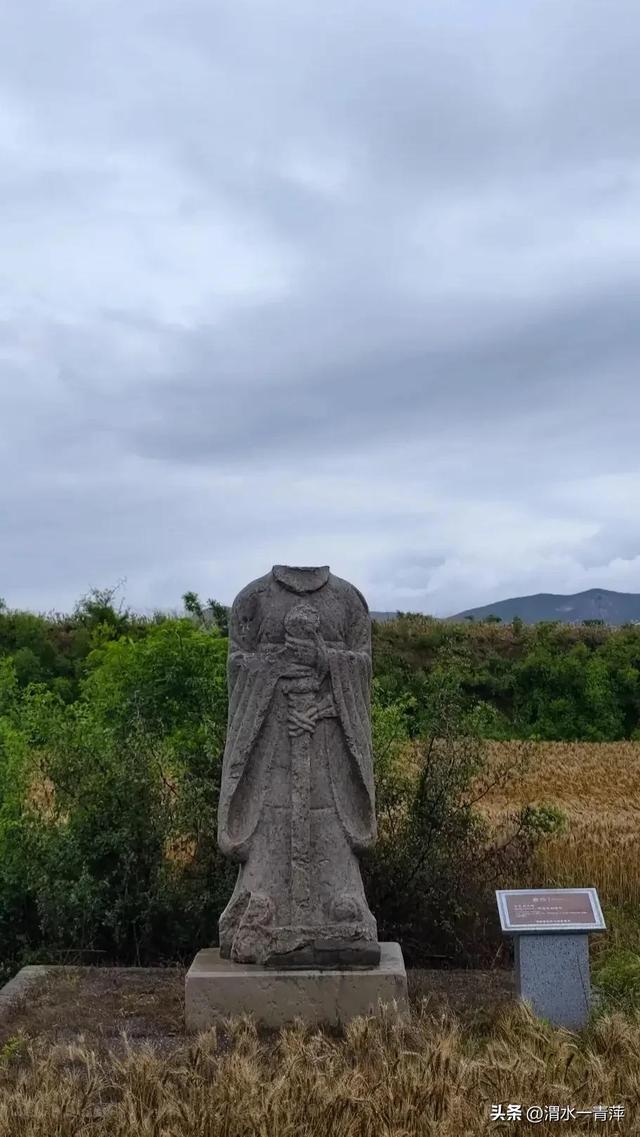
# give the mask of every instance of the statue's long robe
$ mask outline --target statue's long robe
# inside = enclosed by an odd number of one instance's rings
[[[221,850],[242,864],[230,909],[239,896],[254,893],[269,895],[277,925],[290,923],[290,877],[291,741],[287,725],[287,697],[283,689],[278,654],[285,642],[284,618],[289,609],[303,600],[318,611],[319,633],[326,647],[328,667],[317,698],[334,703],[333,716],[319,720],[311,737],[311,840],[315,922],[335,922],[330,903],[342,894],[356,896],[365,918],[376,928],[364,898],[356,854],[375,841],[376,829],[370,726],[371,649],[369,615],[365,600],[353,586],[325,570],[293,570],[276,565],[272,572],[249,585],[238,596],[231,611],[228,671],[229,717],[220,796],[218,838]]]

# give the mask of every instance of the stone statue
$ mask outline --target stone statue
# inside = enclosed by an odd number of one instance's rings
[[[238,962],[283,967],[373,967],[380,961],[376,922],[365,899],[357,854],[372,844],[376,836],[370,721],[371,646],[370,620],[365,600],[354,586],[330,573],[329,567],[299,568],[280,565],[242,590],[232,606],[229,634],[229,716],[218,817],[218,839],[221,851],[240,863],[236,887],[219,923],[221,957]]]

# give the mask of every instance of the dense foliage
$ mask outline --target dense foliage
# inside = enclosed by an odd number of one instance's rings
[[[487,731],[495,738],[602,741],[640,737],[640,624],[613,629],[589,621],[588,625],[501,623],[451,623],[420,615],[400,614],[397,620],[373,624],[374,672],[384,694],[395,699],[413,695],[416,712],[409,716],[409,728],[415,736],[422,728],[421,711],[429,705],[434,673],[456,679],[469,699],[481,702],[488,710]],[[95,647],[121,635],[137,641],[169,618],[163,612],[144,618],[114,604],[114,590],[102,590],[85,597],[72,614],[41,616],[26,612],[11,612],[0,602],[0,659],[11,657],[19,690],[40,682],[69,703],[77,699],[84,675],[91,669],[89,658]],[[185,592],[184,610],[198,628],[226,633],[226,608],[213,599],[202,605],[195,592]]]
[[[411,725],[418,734],[421,728],[421,709],[428,707],[433,676],[443,672],[458,679],[466,695],[482,703],[492,713],[485,726],[494,738],[603,741],[640,737],[640,625],[631,625],[615,629],[589,622],[581,627],[551,622],[528,626],[517,620],[507,626],[491,620],[483,623],[453,623],[405,613],[392,622],[374,624],[374,670],[385,690],[396,695],[408,692],[415,696],[417,710]]]
[[[407,720],[412,735],[421,731],[421,708],[428,706],[431,686],[444,673],[456,679],[469,699],[479,701],[488,709],[487,732],[498,738],[603,741],[640,737],[640,624],[613,629],[591,621],[582,626],[551,623],[528,626],[517,620],[507,626],[495,621],[450,623],[415,614],[400,614],[396,620],[373,624],[374,671],[384,693],[400,699],[408,693],[414,697],[416,710]],[[67,702],[77,700],[92,650],[99,644],[122,635],[136,641],[169,617],[159,612],[149,619],[114,605],[114,590],[94,591],[79,603],[71,616],[53,614],[45,617],[26,612],[8,611],[0,600],[0,659],[10,655],[19,689],[33,683],[44,684]],[[197,627],[227,632],[227,611],[214,599],[202,604],[194,592],[184,595],[185,611]]]

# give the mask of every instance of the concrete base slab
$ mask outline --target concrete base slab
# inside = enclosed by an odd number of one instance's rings
[[[204,1031],[227,1016],[250,1013],[263,1025],[277,1028],[297,1017],[310,1024],[342,1025],[357,1016],[376,1014],[384,1004],[400,1019],[408,1014],[407,979],[399,943],[381,943],[381,958],[378,967],[340,970],[293,970],[266,968],[256,964],[239,964],[220,958],[219,950],[213,948],[200,950],[187,974],[185,986],[185,1024],[188,1032]]]
[[[588,938],[588,934],[556,933],[534,934],[519,934],[515,938],[515,965],[517,990],[520,998],[529,1002],[537,1015],[555,1025],[574,1030],[582,1028],[588,1021],[591,1006]]]

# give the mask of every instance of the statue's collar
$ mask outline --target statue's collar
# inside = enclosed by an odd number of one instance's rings
[[[297,567],[281,565],[273,565],[272,573],[275,580],[289,590],[298,593],[306,593],[318,590],[327,583],[330,573],[330,566],[312,567]]]

